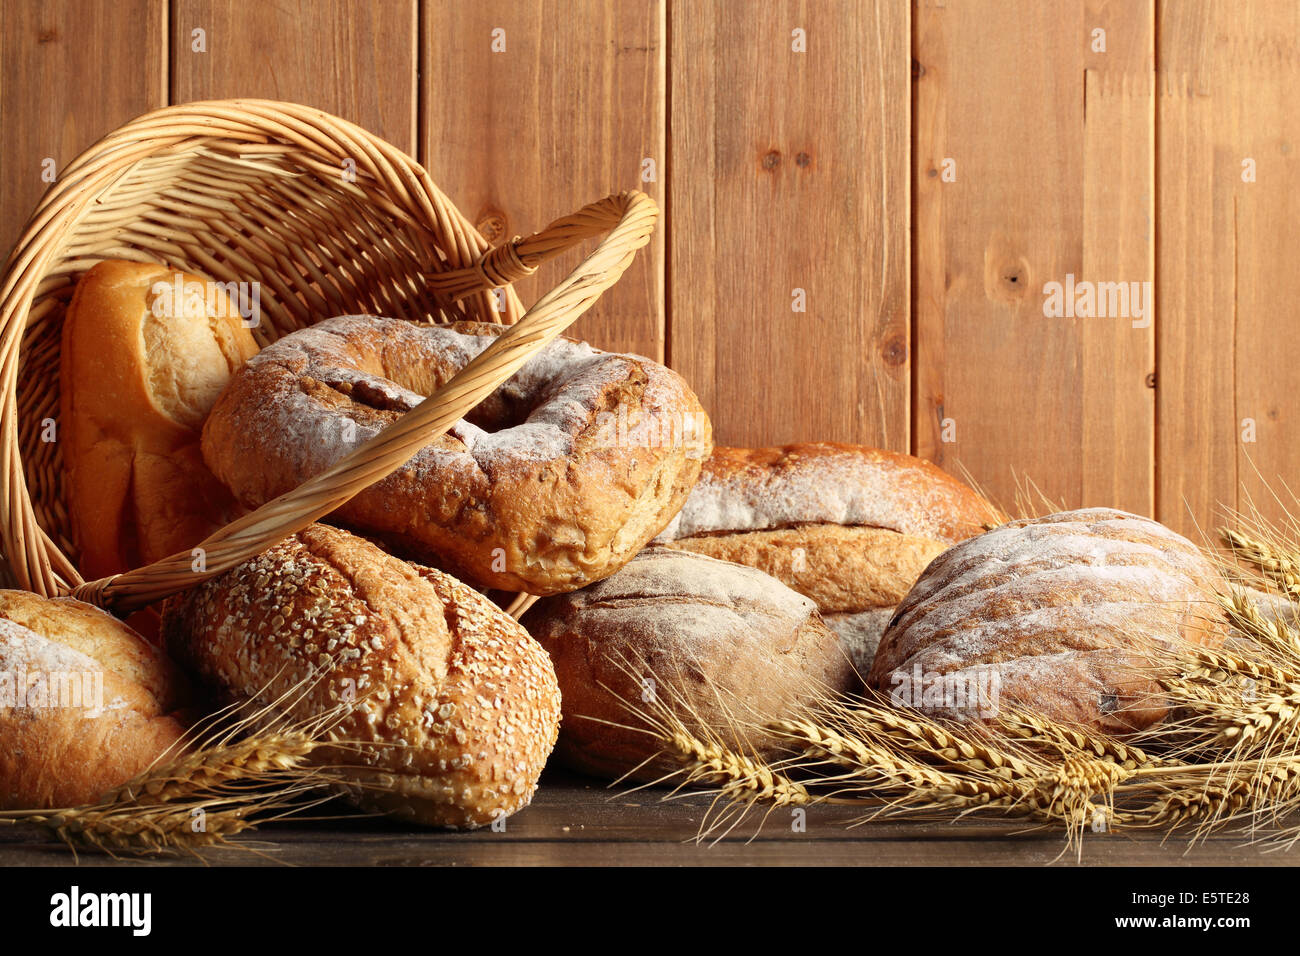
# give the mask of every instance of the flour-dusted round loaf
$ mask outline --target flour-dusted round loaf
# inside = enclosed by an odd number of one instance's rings
[[[663,744],[639,728],[644,726],[619,700],[645,708],[647,693],[694,730],[705,730],[747,751],[773,756],[775,740],[737,725],[733,717],[757,722],[791,713],[798,703],[819,694],[841,692],[857,685],[850,665],[833,634],[822,621],[814,603],[756,569],[667,548],[648,548],[617,573],[582,590],[541,600],[524,616],[523,623],[551,654],[561,688],[564,714],[557,756],[568,767],[610,780],[632,771],[632,779],[653,780],[680,765],[659,755]]]
[[[769,448],[715,448],[682,510],[655,542],[758,568],[812,599],[842,639],[862,674],[867,673],[889,613],[931,560],[952,544],[978,534],[999,518],[993,508],[966,485],[924,460],[884,450],[836,443],[803,443]]]
[[[422,449],[402,468],[356,495],[333,516],[338,522],[380,537],[409,556],[430,562],[481,587],[546,594],[573,589],[614,572],[665,526],[684,501],[712,444],[709,422],[684,380],[664,366],[639,356],[601,352],[579,342],[557,338],[448,433]],[[203,430],[203,452],[213,471],[249,506],[261,505],[329,467],[441,386],[489,345],[504,327],[470,322],[442,328],[378,317],[350,316],[331,319],[282,338],[255,358],[220,397]]]
[[[1150,519],[1108,509],[1082,509],[1012,522],[948,549],[928,567],[899,607],[882,639],[868,683],[900,704],[989,718],[1006,703],[1068,722],[1118,733],[1144,728],[1162,719],[1169,709],[1156,684],[1140,670],[1152,649],[1183,641],[1205,646],[1220,646],[1228,632],[1216,599],[1222,580],[1212,563],[1193,543]],[[995,686],[996,693],[972,707],[970,689]]]
[[[169,603],[163,617],[163,634],[176,656],[230,700],[255,700],[303,721],[352,702],[331,735],[358,745],[345,750],[327,750],[323,761],[343,766],[344,790],[359,805],[425,824],[461,828],[479,827],[528,805],[556,737],[561,710],[554,672],[546,653],[517,623],[480,594],[441,572],[407,563],[347,531],[316,524]]]
[[[71,599],[45,599],[24,591],[0,590],[0,809],[33,809],[85,805],[143,772],[162,757],[179,755],[185,728],[173,714],[185,702],[187,686],[182,676],[162,654],[120,621],[94,607]]]

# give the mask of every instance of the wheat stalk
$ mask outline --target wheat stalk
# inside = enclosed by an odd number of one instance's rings
[[[700,720],[681,721],[673,710],[686,702],[666,681],[657,680],[662,696],[649,708],[623,703],[682,769],[673,773],[681,786],[711,787],[716,799],[701,825],[701,834],[719,831],[719,817],[736,826],[735,807],[809,805],[823,802],[859,806],[868,812],[855,823],[893,814],[951,819],[975,814],[1024,819],[1065,830],[1067,848],[1089,828],[1191,830],[1193,841],[1226,824],[1239,823],[1254,837],[1267,826],[1273,846],[1289,846],[1300,839],[1300,826],[1285,830],[1284,820],[1300,804],[1300,607],[1291,622],[1274,610],[1266,614],[1256,602],[1269,597],[1235,589],[1222,598],[1222,610],[1239,637],[1218,648],[1183,643],[1153,647],[1139,658],[1139,675],[1160,685],[1172,715],[1156,727],[1124,740],[1027,711],[1004,708],[989,725],[943,719],[893,706],[882,698],[848,698],[822,691],[796,712],[761,718],[742,702],[725,700],[726,727],[706,727]],[[1300,549],[1258,522],[1255,531],[1224,532],[1234,556],[1257,569],[1266,585],[1300,597]],[[773,760],[725,741],[743,741],[758,733],[784,744],[785,756]],[[1241,562],[1223,569],[1228,580],[1241,576]]]
[[[732,830],[743,816],[726,815],[739,806],[746,812],[762,801],[773,807],[822,803],[857,805],[867,811],[855,824],[887,815],[950,819],[975,814],[1024,819],[1065,830],[1065,847],[1078,846],[1086,829],[1175,828],[1194,825],[1198,836],[1230,820],[1249,820],[1252,829],[1260,820],[1282,817],[1300,801],[1300,758],[1287,754],[1189,763],[1172,754],[1153,755],[1146,749],[1085,728],[1062,724],[1025,711],[1005,711],[992,729],[975,723],[945,723],[918,712],[899,710],[871,698],[849,701],[826,696],[796,714],[757,725],[729,727],[726,736],[741,736],[755,729],[783,738],[792,755],[772,763],[726,746],[714,730],[693,733],[662,700],[650,716],[632,706],[682,766],[681,784],[710,786],[716,798],[700,827],[700,835]],[[1197,651],[1192,663],[1244,673],[1269,673],[1255,663]]]
[[[1260,533],[1247,530],[1224,528],[1221,533],[1232,554],[1255,566],[1264,579],[1292,598],[1300,597],[1300,559],[1294,549],[1272,542]]]
[[[313,766],[310,759],[318,747],[347,748],[352,745],[331,739],[330,731],[349,710],[346,704],[306,720],[295,721],[285,715],[293,700],[309,691],[319,675],[311,675],[266,705],[252,700],[223,709],[200,722],[172,749],[134,778],[107,792],[90,805],[42,810],[13,810],[0,812],[0,823],[33,825],[45,829],[73,848],[156,854],[173,851],[193,853],[202,848],[232,846],[230,838],[263,823],[295,815],[333,798],[330,788],[339,782],[338,767]]]

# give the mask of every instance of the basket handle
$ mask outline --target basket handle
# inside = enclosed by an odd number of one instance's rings
[[[393,472],[482,401],[589,308],[602,292],[618,280],[640,248],[646,245],[657,221],[658,208],[653,199],[639,191],[628,191],[607,197],[555,222],[529,239],[510,244],[531,267],[588,237],[609,232],[589,256],[556,287],[539,299],[528,312],[444,385],[373,438],[323,472],[214,533],[197,546],[201,562],[193,552],[179,552],[147,566],[79,585],[72,596],[123,615],[199,584],[260,553],[334,510],[365,488]],[[499,284],[486,264],[433,276],[429,281],[442,291],[464,288],[459,296]]]
[[[526,238],[518,237],[489,249],[471,266],[439,273],[429,279],[429,285],[435,292],[457,301],[474,293],[507,286],[536,272],[540,264],[553,258],[590,237],[609,229],[609,219],[619,208],[625,193],[586,206],[571,215],[555,220],[544,229]]]

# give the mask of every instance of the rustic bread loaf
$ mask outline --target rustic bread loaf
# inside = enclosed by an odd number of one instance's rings
[[[1164,718],[1168,709],[1155,683],[1138,670],[1152,648],[1180,641],[1218,647],[1227,634],[1216,600],[1221,580],[1213,565],[1193,543],[1149,519],[1109,509],[1086,509],[1015,521],[955,546],[933,561],[900,605],[881,643],[867,684],[905,705],[971,712],[960,700],[964,688],[995,684],[995,700],[979,700],[979,716],[988,717],[1005,702],[1064,721],[1118,733],[1144,728]]]
[[[987,524],[1000,522],[995,510],[970,488],[927,461],[888,451],[835,443],[806,443],[767,448],[716,448],[680,513],[655,542],[758,568],[814,600],[832,628],[838,631],[862,674],[869,669],[887,609],[895,606],[930,561],[952,544],[982,532]]]
[[[199,443],[204,417],[233,374],[258,348],[237,307],[224,290],[202,278],[156,265],[107,260],[94,266],[79,281],[63,323],[60,372],[61,444],[68,473],[67,506],[80,556],[78,567],[90,579],[121,572],[193,547],[238,513],[234,500],[203,464]],[[208,296],[175,295],[178,281],[182,290],[204,289]]]
[[[557,757],[572,769],[612,780],[632,771],[632,779],[655,780],[678,765],[666,758],[656,758],[662,746],[641,728],[619,699],[643,707],[646,694],[653,694],[692,730],[713,732],[734,745],[771,756],[775,742],[761,734],[733,727],[732,715],[758,721],[791,712],[797,702],[823,691],[842,691],[856,685],[850,663],[811,602],[758,570],[682,551],[649,547],[613,576],[575,592],[541,600],[524,616],[523,623],[553,657],[562,694],[563,720]]]
[[[307,719],[356,699],[333,730],[336,739],[360,742],[360,749],[331,751],[324,760],[346,766],[346,791],[358,805],[430,825],[473,828],[528,805],[556,736],[561,710],[552,666],[545,653],[515,621],[476,592],[441,572],[406,563],[347,531],[316,524],[167,604],[163,619],[164,640],[207,683],[232,700],[256,700],[294,718]],[[305,692],[299,689],[316,674],[322,675]]]
[[[185,729],[172,714],[183,703],[187,685],[172,665],[156,650],[123,623],[92,606],[69,599],[45,599],[23,591],[2,590],[0,600],[0,809],[29,809],[84,805],[142,772],[165,754],[178,752]]]
[[[333,515],[338,522],[378,536],[411,557],[429,562],[481,587],[546,594],[572,589],[614,572],[664,527],[685,499],[712,444],[709,422],[686,383],[667,367],[638,356],[603,352],[561,337],[546,346],[468,416],[418,452],[398,470],[357,494]],[[504,326],[464,322],[442,328],[375,316],[340,316],[283,337],[253,360],[220,398],[203,431],[203,453],[214,472],[249,506],[261,505],[329,467],[451,379],[505,330]]]

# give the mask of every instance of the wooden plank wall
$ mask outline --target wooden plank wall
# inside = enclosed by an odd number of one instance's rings
[[[1291,106],[1300,90],[1300,12],[1290,0],[771,0],[374,0],[6,0],[0,13],[0,242],[10,247],[43,189],[42,160],[58,166],[125,119],[163,103],[240,95],[299,100],[346,116],[418,155],[441,186],[489,236],[527,233],[607,192],[638,186],[656,197],[666,213],[651,248],[577,329],[598,345],[664,357],[692,381],[712,413],[719,440],[737,445],[830,438],[910,450],[972,477],[1005,504],[1029,483],[1059,505],[1108,504],[1157,515],[1185,532],[1214,526],[1217,508],[1263,505],[1300,462],[1297,397],[1299,272],[1295,266],[1300,121]],[[1067,281],[1153,283],[1145,318],[1045,315],[1044,284]],[[577,261],[569,258],[520,285],[527,303]]]
[[[1296,510],[1293,489],[1300,459],[1300,370],[1300,322],[1297,312],[1300,272],[1295,268],[1300,202],[1295,186],[1300,172],[1300,121],[1293,106],[1300,91],[1300,7],[1285,0],[1177,3],[1166,0],[1161,9],[1158,69],[1159,296],[1162,303],[1159,331],[1159,487],[1162,518],[1184,526],[1205,522],[1223,506],[1249,510],[1253,501],[1271,519],[1283,512],[1277,493]]]
[[[757,444],[819,439],[870,443],[907,451],[909,422],[907,75],[908,10],[901,3],[724,1],[674,3],[671,66],[670,303],[672,362],[699,391],[724,443]]]

